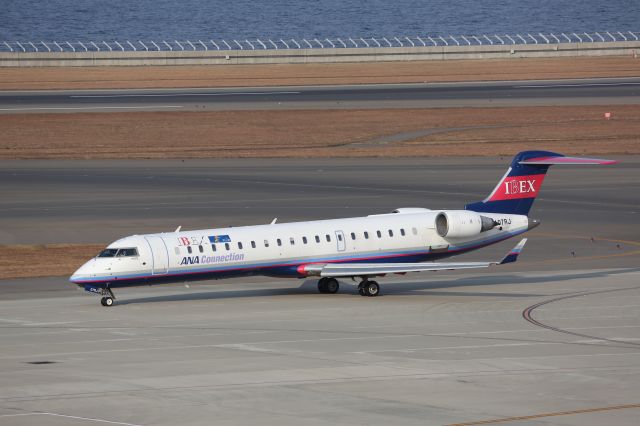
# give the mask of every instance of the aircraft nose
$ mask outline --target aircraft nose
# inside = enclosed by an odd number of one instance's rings
[[[69,279],[70,282],[77,284],[81,282],[85,279],[91,276],[94,268],[94,261],[90,260],[84,264],[73,273]]]

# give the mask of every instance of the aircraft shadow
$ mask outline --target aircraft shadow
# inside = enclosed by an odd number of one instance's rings
[[[382,291],[379,297],[399,295],[434,296],[442,295],[453,296],[469,296],[519,298],[549,296],[554,294],[544,293],[512,293],[472,291],[437,291],[440,289],[462,287],[470,287],[513,284],[541,284],[549,282],[567,281],[581,279],[604,278],[616,274],[639,271],[640,267],[616,271],[602,271],[583,273],[529,277],[524,277],[513,274],[470,277],[448,280],[400,282],[381,282]],[[270,296],[281,296],[311,294],[329,298],[333,295],[321,295],[317,293],[317,280],[307,280],[297,287],[291,287],[260,289],[212,291],[136,298],[122,300],[118,298],[117,305],[179,301],[225,299],[230,298],[246,298]],[[358,295],[356,286],[341,280],[340,293]]]

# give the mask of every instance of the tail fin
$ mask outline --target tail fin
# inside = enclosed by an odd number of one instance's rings
[[[485,200],[465,205],[465,209],[477,212],[483,212],[528,215],[532,205],[540,189],[549,166],[559,164],[613,164],[617,161],[588,158],[567,157],[561,154],[545,151],[523,151],[516,155],[506,173],[495,188]]]

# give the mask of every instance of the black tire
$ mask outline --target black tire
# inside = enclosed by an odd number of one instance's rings
[[[365,287],[364,288],[366,282],[363,282],[358,285],[358,293],[362,296],[367,296],[366,292]]]
[[[364,288],[367,296],[372,297],[378,296],[380,291],[380,288],[377,282],[373,281],[368,281],[370,282],[367,282]]]
[[[109,297],[105,297],[104,300],[104,306],[109,307],[111,307],[113,304],[114,303],[113,298]]]
[[[326,293],[333,294],[337,293],[339,289],[339,283],[336,279],[332,278],[330,278],[326,280],[325,285]]]
[[[107,306],[106,303],[106,297],[102,297],[100,302],[102,306]]]
[[[323,294],[327,293],[328,292],[327,285],[327,278],[321,278],[318,282],[318,291]]]

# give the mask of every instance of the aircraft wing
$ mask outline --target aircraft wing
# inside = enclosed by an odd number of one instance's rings
[[[527,240],[525,237],[500,261],[488,262],[436,262],[414,263],[360,263],[312,264],[304,266],[304,270],[311,275],[336,278],[341,277],[372,276],[395,273],[402,274],[402,273],[466,269],[485,268],[494,265],[510,263],[515,262]]]

